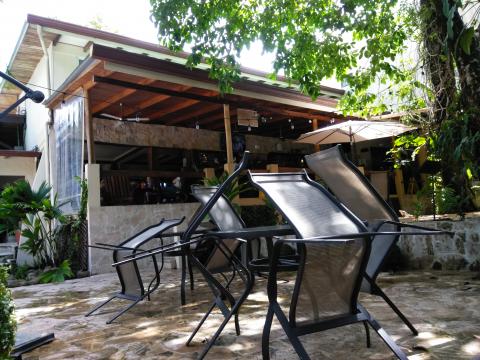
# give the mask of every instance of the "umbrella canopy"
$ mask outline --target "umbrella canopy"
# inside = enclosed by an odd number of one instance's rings
[[[408,126],[397,122],[363,121],[350,120],[337,124],[321,128],[314,131],[303,134],[297,139],[297,142],[316,144],[332,144],[349,142],[352,143],[376,139],[395,136],[415,129],[415,127]]]

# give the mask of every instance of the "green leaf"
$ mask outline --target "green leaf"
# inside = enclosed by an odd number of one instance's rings
[[[468,180],[472,180],[473,179],[473,175],[471,170],[472,169],[468,168],[467,167],[466,172]]]
[[[475,30],[474,31],[474,27],[469,27],[471,28],[466,29],[461,35],[459,39],[459,43],[462,49],[467,55],[471,55],[471,47]]]
[[[45,272],[41,274],[39,279],[40,283],[63,282],[67,278],[72,278],[74,275],[70,267],[70,263],[68,260],[64,260],[58,267],[51,270]]]

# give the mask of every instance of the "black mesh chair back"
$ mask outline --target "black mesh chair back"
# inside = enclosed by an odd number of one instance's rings
[[[238,215],[229,200],[223,195],[218,198],[217,202],[213,205],[208,214],[210,218],[215,224],[220,231],[228,231],[244,229],[245,225],[243,221]],[[230,266],[231,261],[229,256],[225,256],[225,253],[215,246],[206,263],[206,269],[213,273],[224,270]],[[195,185],[191,187],[192,194],[202,205],[206,205],[210,199],[219,188],[215,186],[203,186]],[[228,250],[228,253],[235,253],[236,250],[241,243],[238,239],[227,239],[222,241]]]
[[[296,279],[300,287],[293,294],[290,307],[290,321],[317,321],[322,318],[341,315],[352,312],[352,303],[360,267],[366,247],[365,239],[354,239],[350,241],[336,240],[313,243],[307,243],[298,248],[303,250],[305,257],[302,267],[301,279]],[[287,174],[255,174],[250,174],[253,183],[267,195],[293,227],[299,239],[313,238],[323,236],[366,231],[361,223],[334,201],[327,191],[319,187],[313,186],[308,182],[305,173]],[[297,316],[298,311],[302,316]]]
[[[147,290],[145,289],[144,280],[137,261],[133,261],[122,264],[115,267],[121,284],[121,291],[115,294],[97,306],[85,315],[89,316],[108,303],[113,299],[118,298],[132,301],[133,303],[120,311],[113,317],[107,321],[107,325],[112,322],[146,297],[150,298],[150,294],[160,286],[160,273],[163,267],[163,257],[159,268],[155,254],[149,257],[153,264],[154,276],[149,282]],[[180,224],[184,220],[182,219],[171,219],[167,220],[163,219],[157,224],[146,228],[139,233],[129,238],[118,245],[102,244],[92,245],[90,247],[113,251],[113,258],[114,262],[120,261],[127,257],[135,256],[138,253],[143,253],[150,247],[147,243],[156,238],[161,238],[163,233],[169,229]]]
[[[310,169],[323,180],[336,197],[358,217],[363,221],[367,222],[369,230],[378,232],[380,223],[382,232],[399,232],[399,226],[391,223],[381,223],[386,220],[398,223],[399,220],[394,210],[390,207],[362,173],[346,158],[339,145],[329,149],[312,154],[305,157],[307,163]],[[375,280],[385,259],[398,239],[399,235],[380,235],[374,238],[366,273],[370,279]],[[362,286],[363,291],[372,292],[371,284],[366,281]]]
[[[300,358],[305,359],[310,358],[297,337],[307,334],[357,322],[371,323],[375,330],[378,323],[357,303],[357,298],[370,250],[370,237],[367,233],[367,229],[361,221],[340,203],[323,187],[309,179],[307,173],[296,173],[264,174],[249,173],[252,183],[268,197],[295,231],[297,236],[297,240],[286,240],[282,242],[295,241],[301,259],[297,273],[294,290],[291,296],[287,318],[277,301],[277,290],[276,267],[281,241],[277,242],[271,262],[271,271],[268,284],[269,308],[264,330],[263,347],[263,358],[269,358],[268,343],[271,321],[275,313]],[[390,337],[381,331],[382,338],[399,358],[406,358]]]
[[[306,156],[306,161],[310,169],[321,178],[338,199],[362,220],[367,222],[370,231],[393,232],[399,232],[402,227],[416,227],[400,223],[395,211],[390,207],[362,173],[357,168],[354,164],[349,161],[341,149],[340,145],[337,146]],[[419,333],[408,319],[375,282],[386,258],[398,240],[400,235],[390,234],[392,235],[378,235],[373,238],[370,257],[367,265],[365,279],[362,284],[362,291],[382,297],[392,309],[402,320],[415,336]]]
[[[120,243],[118,248],[113,251],[113,258],[114,262],[120,261],[127,256],[134,255],[140,248],[140,247],[166,230],[171,228],[179,224],[179,219],[170,219],[168,220],[162,220],[159,224],[151,226],[121,243]],[[141,278],[137,262],[131,262],[116,267],[117,272],[122,286],[122,293],[128,296],[137,297],[145,296],[145,289],[142,281],[139,281]],[[157,273],[158,270],[158,266],[156,261],[152,262]]]

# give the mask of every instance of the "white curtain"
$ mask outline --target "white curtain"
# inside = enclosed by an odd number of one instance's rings
[[[69,100],[62,104],[60,108],[55,110],[54,118],[55,140],[55,157],[51,160],[55,165],[55,190],[57,194],[59,204],[66,203],[62,207],[63,213],[74,213],[78,211],[80,202],[80,187],[78,182],[75,177],[82,177],[83,167],[83,147],[84,99],[80,96],[74,96]]]

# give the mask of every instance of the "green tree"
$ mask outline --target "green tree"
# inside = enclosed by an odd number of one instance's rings
[[[355,112],[367,115],[388,110],[387,101],[377,90],[383,84],[383,91],[408,108],[420,108],[429,105],[431,111],[428,117],[417,117],[426,128],[427,144],[433,144],[432,149],[443,161],[443,174],[445,185],[451,186],[465,200],[469,176],[478,176],[480,153],[480,26],[479,22],[480,2],[476,0],[421,0],[417,2],[394,0],[253,0],[247,1],[227,0],[151,0],[153,18],[158,28],[160,42],[176,51],[190,49],[188,65],[194,66],[203,61],[210,65],[210,76],[218,81],[221,92],[230,92],[233,83],[239,79],[240,69],[238,61],[241,51],[257,41],[261,42],[265,51],[274,53],[274,74],[283,73],[290,81],[298,83],[301,91],[315,99],[319,94],[322,80],[333,77],[349,86],[340,106],[346,112]],[[413,47],[413,54],[410,65],[404,61]]]
[[[421,22],[422,44],[421,59],[427,75],[427,80],[432,92],[430,100],[432,126],[436,131],[437,139],[433,150],[441,161],[444,185],[452,187],[462,200],[461,208],[466,209],[473,194],[469,190],[469,182],[472,177],[479,177],[480,159],[480,1],[436,0],[420,0],[419,9]]]
[[[189,65],[194,66],[205,60],[211,67],[211,77],[219,81],[220,90],[224,92],[231,90],[232,83],[240,78],[238,58],[242,50],[256,41],[261,41],[265,51],[275,53],[274,67],[275,73],[283,72],[287,78],[298,83],[302,91],[314,98],[319,96],[321,81],[327,78],[335,77],[340,81],[347,83],[352,90],[351,94],[359,94],[363,101],[372,99],[366,91],[381,72],[392,78],[402,78],[402,71],[392,64],[397,54],[403,47],[407,32],[400,12],[395,11],[396,1],[349,0],[339,1],[322,0],[298,1],[272,0],[253,0],[249,1],[221,0],[201,1],[151,0],[153,17],[158,27],[160,41],[174,50],[182,50],[186,45],[191,46],[191,54],[188,60]]]

